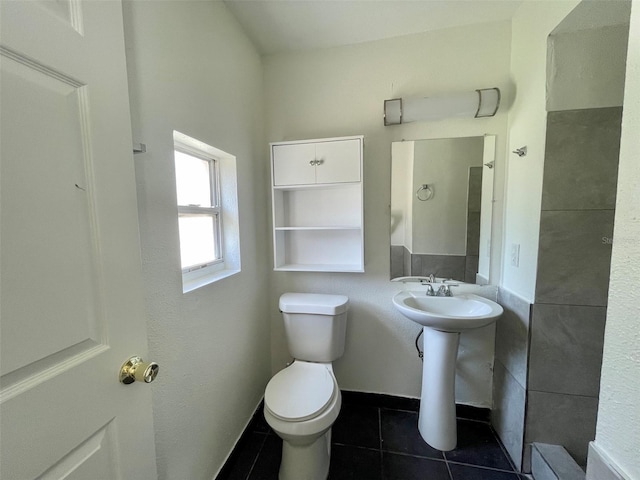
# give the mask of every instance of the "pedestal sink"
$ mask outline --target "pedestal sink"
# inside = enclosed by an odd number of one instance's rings
[[[464,331],[489,325],[494,322],[503,312],[502,307],[491,300],[472,294],[462,294],[449,297],[429,296],[423,291],[403,291],[393,296],[393,304],[403,315],[423,326],[424,338],[424,350],[422,384],[418,428],[422,437],[430,446],[443,451],[454,450],[457,440],[455,402],[455,372],[460,334]]]

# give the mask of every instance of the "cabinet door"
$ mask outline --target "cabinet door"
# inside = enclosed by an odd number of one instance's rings
[[[315,144],[309,143],[305,144],[273,145],[273,181],[275,186],[288,185],[299,185],[312,184],[316,183],[316,176],[314,163],[315,157]]]
[[[316,169],[316,183],[328,183],[359,182],[361,174],[360,162],[361,154],[360,150],[361,146],[360,140],[356,139],[344,140],[317,143],[315,153],[316,159],[320,162]]]

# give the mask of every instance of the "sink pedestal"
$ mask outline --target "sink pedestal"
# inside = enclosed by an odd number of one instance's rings
[[[450,451],[456,447],[457,439],[455,393],[455,379],[456,363],[460,334],[456,332],[443,332],[427,327],[423,327],[424,350],[422,383],[418,427],[422,438],[432,447],[442,451]]]

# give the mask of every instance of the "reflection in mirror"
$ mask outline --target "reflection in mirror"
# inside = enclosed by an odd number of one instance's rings
[[[392,142],[391,229],[391,278],[406,276],[436,276],[472,283],[489,284],[491,221],[495,151],[495,135],[494,136],[451,138],[396,142]]]

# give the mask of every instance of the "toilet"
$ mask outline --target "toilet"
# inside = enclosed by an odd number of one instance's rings
[[[269,382],[266,388],[264,402],[264,415],[267,422],[283,442],[282,456],[278,480],[326,480],[329,470],[331,439],[331,428],[339,413],[341,405],[341,394],[330,363],[344,354],[348,297],[341,295],[309,294],[305,293],[285,293],[280,297],[279,306],[284,318],[285,331],[289,350],[294,359],[293,363],[275,375]]]

